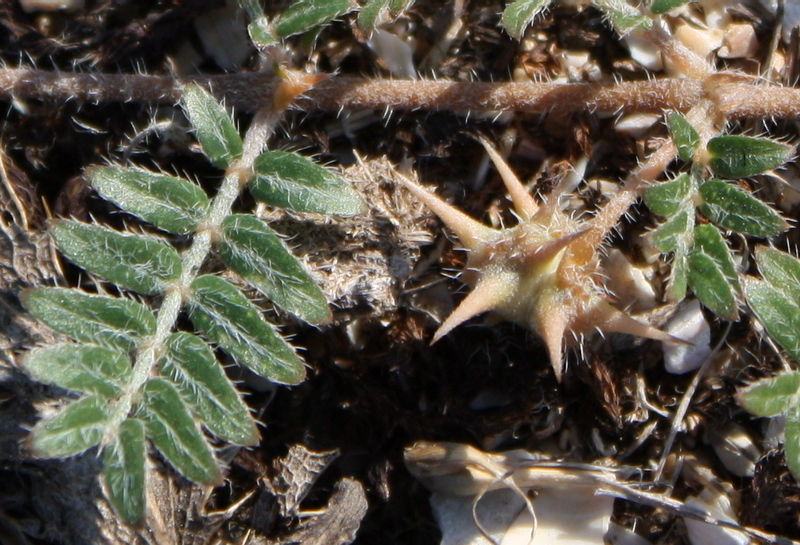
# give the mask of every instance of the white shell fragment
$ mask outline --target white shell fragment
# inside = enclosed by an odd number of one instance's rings
[[[615,297],[619,307],[628,309],[633,313],[640,313],[651,309],[656,306],[656,294],[651,283],[647,278],[645,270],[632,264],[630,260],[618,249],[613,248],[602,258],[602,262],[608,276],[606,286]]]
[[[24,12],[29,13],[40,11],[48,12],[61,10],[72,11],[83,9],[85,4],[84,0],[20,0],[20,6]]]
[[[629,529],[614,523],[611,523],[605,538],[607,545],[652,545],[652,543]]]
[[[752,542],[749,537],[741,532],[695,520],[684,518],[689,536],[689,540],[692,545],[747,545]],[[720,489],[708,487],[699,496],[687,498],[685,505],[703,510],[717,519],[736,522],[734,511],[729,498]]]
[[[534,534],[532,518],[521,497],[514,491],[506,489],[489,492],[480,499],[477,508],[477,516],[484,528],[494,541],[503,545],[603,545],[604,537],[608,530],[614,502],[614,497],[595,495],[595,490],[590,488],[541,489],[533,501],[537,522]],[[435,492],[430,499],[437,521],[442,532],[442,545],[491,545],[474,522],[472,509],[474,497],[456,497]]]
[[[237,2],[229,0],[226,7],[207,11],[196,18],[194,22],[196,31],[206,53],[211,56],[219,67],[227,71],[238,71],[245,63],[251,51],[251,44],[247,31],[243,12],[239,10]]]
[[[634,30],[622,38],[622,43],[627,46],[632,59],[649,70],[655,71],[659,71],[663,69],[663,57],[659,48],[649,40],[643,37],[643,32],[639,30]]]
[[[667,342],[662,343],[666,371],[672,374],[684,374],[698,369],[711,354],[710,341],[710,327],[702,312],[699,301],[693,300],[681,308],[667,325],[666,330],[670,335],[689,342],[690,344]]]
[[[615,131],[637,138],[643,136],[651,127],[661,120],[662,115],[658,114],[638,113],[634,113],[623,117],[615,124]]]
[[[417,72],[413,60],[413,51],[410,45],[404,40],[392,33],[381,29],[375,29],[369,38],[367,44],[384,63],[392,75],[397,78],[410,79],[417,79]]]
[[[721,429],[708,429],[707,434],[707,440],[712,446],[721,462],[730,472],[739,477],[753,477],[756,463],[761,456],[761,452],[744,429],[734,422],[730,422]]]

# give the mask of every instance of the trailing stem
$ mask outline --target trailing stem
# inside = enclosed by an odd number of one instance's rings
[[[296,105],[305,111],[352,109],[398,110],[485,111],[500,110],[544,114],[565,114],[587,111],[603,114],[643,112],[660,113],[665,110],[687,111],[699,101],[708,97],[708,89],[713,88],[719,113],[730,119],[759,118],[800,119],[800,89],[763,84],[742,76],[720,73],[703,78],[669,78],[647,81],[603,83],[502,83],[372,79],[348,77],[332,77],[321,83],[297,100]],[[191,82],[213,89],[216,96],[239,111],[253,112],[270,103],[281,78],[259,72],[208,77],[186,78],[133,74],[75,74],[38,70],[2,68],[0,72],[0,99],[24,101],[34,99],[63,102],[69,100],[92,102],[141,102],[155,104],[173,104],[180,100],[181,90]]]

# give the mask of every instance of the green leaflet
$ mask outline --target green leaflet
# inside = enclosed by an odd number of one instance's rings
[[[688,279],[689,285],[703,304],[721,317],[731,320],[736,320],[738,316],[737,293],[739,289],[738,278],[729,248],[718,229],[710,225],[700,225],[695,229],[694,246],[689,258],[689,270]]]
[[[241,156],[243,149],[242,140],[230,116],[222,105],[218,102],[207,92],[199,86],[193,85],[187,88],[183,95],[183,106],[195,131],[196,136],[210,162],[216,167],[224,170],[230,167],[233,162]]]
[[[260,0],[239,0],[240,7],[244,9],[248,17],[251,21],[248,26],[248,34],[255,45],[261,48],[273,44],[278,40],[273,34],[272,27],[264,13]]]
[[[110,442],[103,447],[103,469],[106,494],[116,514],[127,524],[138,527],[143,525],[145,512],[146,462],[145,424],[139,419],[129,418],[120,425],[118,432]]]
[[[787,416],[785,431],[785,436],[784,449],[787,465],[796,479],[800,479],[800,407],[794,407]]]
[[[623,36],[636,29],[648,29],[652,27],[653,21],[651,18],[644,15],[636,8],[632,6],[625,0],[591,0],[592,5],[604,13],[616,32],[620,35]]]
[[[272,33],[272,29],[268,19],[264,15],[256,18],[250,23],[248,25],[248,34],[252,42],[257,46],[261,48],[271,45],[277,42],[278,40]]]
[[[365,206],[359,195],[344,179],[333,172],[295,153],[279,151],[271,151],[263,154],[257,158],[254,164],[256,175],[250,182],[250,189],[255,198],[268,204],[294,210],[346,216],[359,214],[365,210]]]
[[[276,233],[262,221],[251,215],[230,215],[222,222],[223,240],[219,247],[220,256],[225,263],[280,307],[313,324],[327,323],[331,318],[331,314],[323,293],[296,258],[291,254]]]
[[[741,233],[759,237],[768,237],[775,236],[783,232],[787,227],[786,223],[777,212],[750,194],[724,181],[716,179],[711,179],[700,186],[700,194],[704,201],[700,211],[713,222],[721,227]]]
[[[690,246],[692,241],[692,235],[695,223],[695,216],[693,208],[686,207],[667,221],[659,226],[657,230],[654,232],[653,243],[657,249],[663,253],[668,253],[676,251],[680,248]]]
[[[107,398],[116,398],[132,376],[131,362],[128,354],[100,346],[85,344],[62,343],[50,346],[38,347],[30,351],[24,358],[23,365],[26,372],[37,381],[84,393],[95,394]]]
[[[143,294],[153,295],[163,292],[167,283],[178,278],[181,271],[180,257],[173,248],[157,240],[129,234],[123,234],[100,226],[85,224],[69,220],[56,220],[51,231],[62,253],[77,265],[109,282]]]
[[[670,134],[677,149],[680,159],[687,162],[692,160],[700,144],[700,136],[694,128],[684,116],[678,112],[673,111],[668,113],[667,118],[667,124]]]
[[[793,292],[781,287],[772,285],[762,281],[750,278],[744,278],[744,290],[747,303],[762,323],[769,334],[773,338],[790,354],[793,359],[800,361],[800,299],[797,292]]]
[[[173,385],[161,378],[154,378],[145,383],[142,402],[140,406],[142,416],[146,422],[147,435],[167,461],[184,476],[195,483],[212,485],[220,483],[221,475],[217,462],[210,447],[199,428],[198,424],[187,411],[179,394]]]
[[[388,8],[389,0],[367,0],[358,14],[357,21],[359,27],[366,32],[371,32],[375,27],[382,12]]]
[[[532,23],[535,17],[546,9],[550,4],[552,0],[515,0],[505,8],[501,18],[501,24],[511,36],[518,40],[521,39],[522,34],[526,27]]]
[[[185,332],[178,332],[171,335],[166,343],[167,351],[159,366],[162,375],[173,383],[182,397],[209,431],[219,438],[236,445],[249,446],[257,444],[259,437],[255,423],[236,389],[224,372],[213,353],[205,342],[196,336]]]
[[[303,363],[294,350],[262,317],[260,312],[235,286],[216,276],[206,275],[197,278],[192,284],[192,297],[189,306],[190,319],[211,341],[217,343],[229,353],[237,362],[261,376],[278,383],[287,384],[298,384],[305,378],[305,369]]]
[[[52,416],[38,422],[31,432],[26,441],[28,447],[37,457],[46,458],[65,458],[79,454],[99,444],[102,438],[108,423],[108,400],[99,396],[88,396],[71,403]]]
[[[366,0],[359,12],[357,19],[358,26],[365,32],[371,32],[379,21],[381,13],[388,8],[393,18],[396,17],[409,8],[414,0]]]
[[[691,0],[653,0],[650,6],[651,12],[655,14],[660,14],[665,13],[671,10],[686,4]]]
[[[792,256],[785,252],[766,246],[759,246],[754,250],[755,258],[759,270],[766,281],[775,286],[781,287],[786,290],[788,297],[800,301],[800,260]]]
[[[118,167],[96,167],[86,171],[92,185],[102,197],[114,203],[125,211],[142,219],[168,232],[179,235],[186,235],[195,231],[198,224],[207,214],[209,202],[205,192],[198,186],[184,179],[150,172],[142,169]]]
[[[669,282],[667,286],[665,295],[669,301],[681,301],[685,298],[689,280],[689,247],[684,247],[675,249],[672,261]]]
[[[762,379],[737,392],[738,401],[748,412],[760,417],[773,417],[784,413],[796,406],[800,405],[800,372],[795,371],[786,373],[773,377]]]
[[[394,18],[406,10],[412,5],[415,0],[389,0],[389,6],[390,12]]]
[[[351,0],[299,0],[281,13],[275,24],[275,32],[281,38],[306,32],[318,26],[323,25],[352,10],[355,6]]]
[[[644,195],[644,199],[647,206],[656,214],[663,217],[670,217],[678,213],[681,209],[686,207],[686,203],[692,195],[693,185],[691,177],[684,172],[674,179],[663,183],[659,183],[648,188]]]
[[[757,175],[779,167],[789,160],[794,150],[792,147],[770,139],[735,135],[727,135],[711,139],[708,143],[707,149],[710,156],[709,165],[717,176],[724,178],[741,178]]]
[[[688,256],[693,243],[693,234],[695,223],[695,215],[693,206],[686,206],[654,231],[653,243],[656,248],[663,253],[673,253],[669,283],[666,292],[667,298],[672,301],[680,301],[685,297],[688,281],[688,275],[689,265]],[[676,186],[671,186],[667,192],[672,195]],[[676,182],[683,183],[676,179],[669,184]],[[651,189],[662,188],[664,184]]]
[[[53,288],[37,288],[23,291],[21,296],[24,307],[37,319],[51,328],[77,341],[87,342],[116,348],[128,352],[133,351],[142,337],[152,335],[155,331],[156,320],[150,310],[140,303],[130,300],[112,297],[87,294],[75,289]]]

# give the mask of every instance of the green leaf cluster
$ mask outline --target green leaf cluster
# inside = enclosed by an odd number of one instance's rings
[[[652,27],[652,19],[624,0],[591,0],[590,4],[602,12],[607,20],[618,34],[623,35],[640,28],[646,29]],[[515,39],[521,39],[524,30],[533,22],[535,18],[549,7],[553,0],[514,0],[508,3],[501,17],[501,26]]]
[[[701,149],[701,137],[684,116],[674,111],[667,114],[667,125],[681,160],[693,163],[689,173],[682,173],[672,180],[651,186],[645,193],[645,202],[652,211],[666,220],[653,233],[653,244],[664,254],[673,254],[672,267],[667,293],[669,300],[682,300],[689,287],[702,303],[722,318],[733,320],[737,318],[741,289],[733,255],[722,233],[728,231],[764,238],[780,235],[788,226],[774,209],[734,183],[721,179],[751,176],[782,165],[790,156],[792,148],[770,140],[741,136],[721,136],[711,139],[705,149]],[[709,178],[701,160],[707,160],[708,165],[719,178]],[[709,222],[697,221],[697,212]]]
[[[266,17],[256,0],[240,0],[240,4],[246,11],[251,21],[248,30],[251,38],[257,45],[266,46],[291,36],[303,34],[312,34],[336,19],[354,11],[359,11],[356,20],[359,29],[370,33],[379,24],[382,14],[388,12],[391,18],[396,18],[410,8],[415,0],[361,0],[360,4],[353,0],[298,0],[272,20]],[[602,12],[617,33],[624,35],[637,29],[646,29],[652,27],[652,17],[624,0],[591,0],[591,5]],[[553,0],[513,0],[507,3],[501,18],[501,25],[513,38],[520,39],[525,29],[533,22],[535,18],[549,7]],[[682,4],[688,0],[655,0],[650,11],[654,14],[662,13]]]
[[[357,24],[364,32],[371,32],[378,24],[383,13],[388,11],[392,18],[396,18],[411,6],[415,0],[363,0],[360,5],[354,0],[298,0],[271,21],[266,17],[257,0],[240,0],[240,4],[246,11],[251,21],[248,30],[251,38],[257,45],[264,46],[269,45],[287,37],[314,32],[338,18],[351,12],[358,11]]]
[[[133,167],[111,166],[88,169],[87,176],[98,193],[126,212],[155,227],[152,234],[121,232],[98,225],[68,220],[54,220],[51,233],[59,250],[70,262],[119,289],[122,296],[92,295],[78,289],[40,288],[23,292],[23,304],[38,320],[71,340],[30,350],[23,366],[34,379],[75,392],[75,399],[35,425],[26,442],[31,451],[41,457],[58,458],[76,455],[97,446],[102,450],[105,488],[110,502],[122,519],[137,526],[144,521],[147,446],[151,444],[169,464],[191,481],[211,485],[221,482],[221,468],[210,436],[233,445],[252,446],[259,440],[255,419],[211,348],[219,347],[241,365],[276,383],[294,385],[305,379],[305,366],[298,354],[237,286],[215,274],[198,274],[194,265],[172,245],[171,241],[207,240],[228,268],[283,309],[312,324],[323,324],[332,318],[323,293],[283,241],[265,222],[251,215],[216,211],[218,196],[211,199],[199,185],[182,178]],[[255,198],[276,206],[327,214],[358,214],[365,205],[343,178],[295,153],[270,151],[258,157],[250,168],[239,164],[244,144],[227,110],[200,87],[188,87],[182,103],[208,161],[234,178],[233,188],[246,178]],[[172,299],[181,304],[197,332],[174,331],[175,323],[161,324],[161,315],[142,302],[141,296],[153,296],[155,302]]]

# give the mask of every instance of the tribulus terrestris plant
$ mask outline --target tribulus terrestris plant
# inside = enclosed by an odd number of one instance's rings
[[[87,172],[93,188],[104,198],[158,229],[157,234],[123,233],[102,226],[65,219],[52,221],[51,234],[65,258],[120,291],[118,296],[85,293],[82,289],[42,288],[26,290],[21,296],[26,309],[42,322],[72,341],[35,348],[24,358],[24,369],[38,381],[72,390],[79,395],[32,429],[26,445],[39,457],[69,457],[95,447],[102,453],[105,490],[112,505],[124,521],[138,526],[144,520],[148,441],[180,473],[196,483],[215,484],[222,479],[214,445],[202,430],[232,445],[251,446],[260,440],[255,420],[208,343],[223,348],[237,363],[278,384],[296,385],[306,377],[302,358],[236,285],[216,274],[202,271],[208,255],[213,250],[228,268],[278,306],[310,324],[324,324],[332,318],[324,295],[281,238],[263,221],[252,215],[231,213],[231,205],[245,186],[258,201],[299,211],[347,215],[358,214],[364,207],[359,195],[338,175],[293,152],[259,150],[291,97],[308,85],[286,80],[281,100],[263,112],[243,142],[229,113],[206,91],[196,86],[186,88],[182,104],[208,161],[226,173],[216,195],[211,198],[195,183],[182,178],[129,166],[96,166]],[[180,312],[185,311],[197,332],[175,330]],[[189,249],[180,254],[169,241],[190,242]]]
[[[730,133],[729,117],[798,116],[796,90],[756,85],[752,78],[717,70],[662,28],[661,15],[687,2],[656,0],[638,9],[623,1],[592,0],[621,37],[632,33],[658,48],[678,77],[663,81],[604,84],[461,84],[439,81],[326,80],[279,70],[279,75],[220,76],[211,86],[232,103],[258,112],[244,140],[226,110],[201,87],[165,79],[143,83],[139,76],[75,77],[68,87],[50,84],[60,75],[4,69],[0,74],[6,92],[53,99],[64,87],[75,96],[116,100],[173,101],[178,93],[207,159],[226,174],[212,199],[192,181],[135,167],[107,166],[90,168],[88,175],[99,195],[156,228],[148,234],[119,232],[66,219],[53,221],[52,236],[66,258],[119,291],[116,297],[63,288],[32,289],[22,295],[27,310],[72,341],[33,349],[23,361],[33,378],[74,391],[79,396],[33,428],[27,445],[42,457],[68,457],[98,446],[104,460],[104,482],[110,501],[122,518],[135,525],[143,521],[148,441],[183,475],[198,483],[218,483],[221,469],[206,431],[223,442],[246,446],[259,440],[252,416],[208,344],[219,346],[238,363],[275,382],[295,385],[305,377],[302,359],[233,282],[202,268],[211,250],[236,275],[285,310],[310,323],[320,325],[331,318],[323,293],[270,227],[252,215],[231,213],[231,206],[244,186],[261,202],[294,210],[346,215],[359,213],[364,205],[344,180],[299,154],[261,149],[285,109],[299,94],[302,107],[488,110],[518,110],[539,113],[648,111],[663,114],[667,136],[596,213],[578,218],[562,211],[562,198],[575,188],[566,183],[538,200],[530,195],[491,145],[484,145],[509,190],[520,224],[509,229],[489,229],[418,186],[399,180],[441,217],[469,250],[473,291],[434,336],[434,341],[470,317],[491,309],[536,331],[545,341],[556,376],[562,376],[564,344],[594,331],[620,331],[663,340],[676,340],[611,305],[599,259],[602,244],[639,197],[663,222],[652,232],[652,244],[671,259],[665,299],[680,302],[690,290],[717,317],[735,321],[745,300],[771,336],[798,359],[800,267],[790,255],[762,245],[754,252],[763,280],[741,277],[747,266],[728,244],[730,232],[757,239],[777,237],[789,227],[777,211],[755,196],[753,179],[789,162],[795,149],[775,139]],[[267,19],[257,1],[241,2],[250,17],[249,34],[268,58],[283,38],[311,31],[357,8],[352,1],[299,0],[274,19]],[[788,412],[787,453],[793,472],[800,473],[797,374],[749,387],[740,397],[746,408],[764,417]],[[517,0],[508,4],[501,19],[505,29],[517,39],[550,1]],[[371,0],[363,3],[356,22],[362,32],[371,32],[384,12],[395,18],[411,5],[411,1]],[[196,331],[177,331],[176,319],[185,310]],[[242,88],[241,81],[269,82],[255,93]],[[190,247],[181,254],[169,243],[174,240]],[[265,88],[272,99],[263,107]]]

